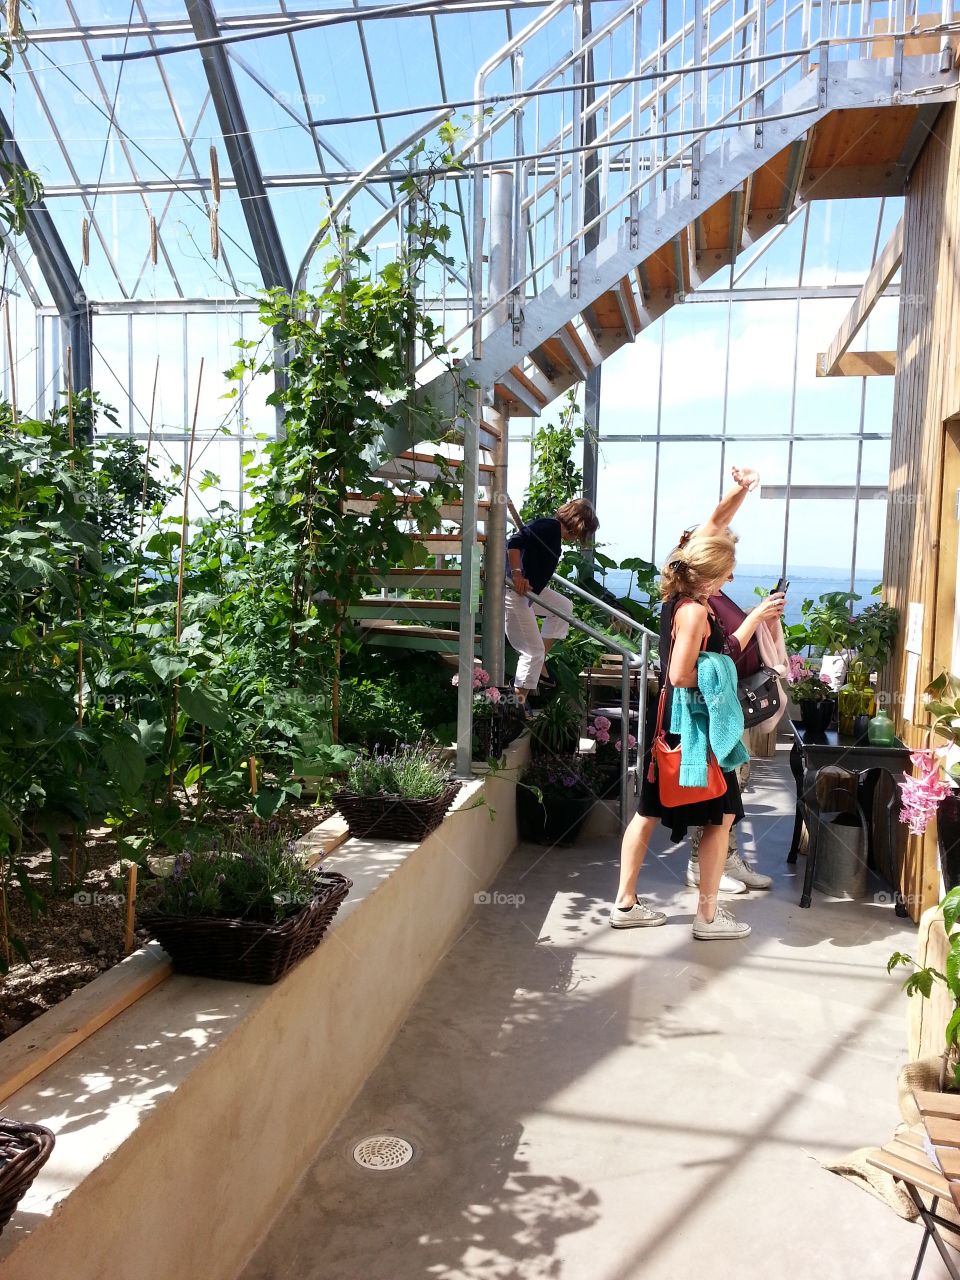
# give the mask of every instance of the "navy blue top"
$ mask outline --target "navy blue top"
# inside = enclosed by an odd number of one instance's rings
[[[527,524],[507,540],[507,549],[520,549],[523,575],[529,582],[532,590],[539,593],[548,585],[561,557],[561,522],[555,517],[536,518]]]

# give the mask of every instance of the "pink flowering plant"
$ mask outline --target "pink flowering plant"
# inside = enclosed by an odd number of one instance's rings
[[[491,678],[488,672],[478,664],[473,667],[472,686],[474,691],[473,706],[473,714],[475,719],[491,718],[503,700],[503,696],[499,688],[490,683]],[[459,674],[455,674],[451,681],[454,687],[459,687]]]
[[[915,770],[912,775],[905,774],[900,787],[902,804],[900,817],[913,834],[922,835],[936,814],[939,803],[954,791],[954,785],[947,779],[960,777],[960,766],[956,763],[947,766],[944,762],[952,747],[960,745],[960,681],[948,673],[941,673],[924,691],[923,699],[925,708],[932,718],[928,736],[928,746],[912,752],[910,758]],[[948,740],[937,747],[929,745],[938,734]]]
[[[901,805],[900,820],[908,825],[912,834],[922,835],[935,815],[940,801],[952,793],[953,787],[943,776],[941,770],[941,758],[945,752],[945,748],[934,749],[928,747],[912,752],[910,758],[915,770],[913,775],[905,774],[903,782],[899,784],[901,793]]]
[[[596,744],[596,757],[598,761],[615,759],[614,752],[618,755],[622,749],[622,735],[614,739],[611,734],[612,723],[609,718],[601,714],[592,714],[586,730],[587,736],[595,740]],[[627,741],[629,751],[637,746],[637,738],[632,734],[628,734]]]
[[[818,702],[832,696],[829,677],[818,672],[804,659],[795,653],[789,659],[786,681],[793,701],[797,703],[808,701]]]

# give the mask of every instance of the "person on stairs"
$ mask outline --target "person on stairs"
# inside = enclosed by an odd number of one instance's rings
[[[505,605],[505,628],[507,639],[519,655],[515,680],[515,693],[520,703],[525,703],[529,692],[538,688],[546,657],[555,642],[568,634],[573,605],[568,597],[550,588],[549,584],[560,560],[563,541],[585,545],[600,525],[591,501],[581,498],[565,503],[554,516],[535,519],[518,530],[507,540],[508,578]],[[559,617],[526,597],[531,590],[545,603],[558,611]],[[542,631],[538,623],[538,617],[544,617]]]
[[[707,601],[732,577],[736,540],[728,525],[748,493],[757,487],[760,477],[751,469],[732,468],[734,484],[704,525],[685,536],[669,557],[660,582],[664,600],[660,621],[661,689],[666,688],[665,725],[671,724],[673,689],[695,687],[701,642],[709,652],[722,653],[726,639]],[[736,773],[725,772],[726,793],[716,800],[670,808],[661,805],[657,783],[649,779],[653,725],[649,725],[641,769],[639,809],[625,831],[621,848],[620,884],[609,924],[616,928],[664,925],[667,917],[636,896],[637,881],[654,828],[660,822],[669,828],[675,842],[683,839],[690,825],[705,827],[700,846],[700,886],[693,936],[705,940],[745,937],[751,931],[717,905],[717,894],[725,863],[730,829],[743,813]],[[760,602],[733,635],[742,648],[766,618],[783,615],[783,595],[772,595]]]

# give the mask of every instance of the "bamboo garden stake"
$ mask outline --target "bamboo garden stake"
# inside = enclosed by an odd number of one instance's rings
[[[124,954],[129,955],[133,949],[134,939],[135,905],[137,886],[138,865],[133,861],[128,868],[126,892],[124,942]]]
[[[182,628],[182,610],[189,509],[189,493],[201,389],[205,359],[201,357],[198,373],[198,378],[184,480],[184,494],[177,587],[175,622],[175,639],[179,644]],[[179,708],[179,676],[174,679],[170,732],[171,755],[168,778],[168,799],[172,804],[175,769],[172,754],[176,739],[176,725]]]

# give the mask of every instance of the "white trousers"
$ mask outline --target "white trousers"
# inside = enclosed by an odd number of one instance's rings
[[[568,618],[573,614],[573,604],[569,598],[550,588],[544,588],[538,595],[564,616],[558,617],[510,589],[506,590],[505,613],[505,631],[510,644],[520,654],[515,680],[515,687],[529,689],[537,688],[545,657],[544,639],[563,639],[569,632]],[[545,619],[541,632],[537,620],[538,615]]]

